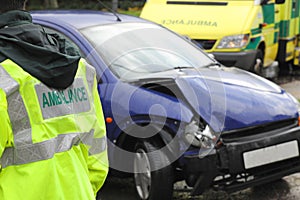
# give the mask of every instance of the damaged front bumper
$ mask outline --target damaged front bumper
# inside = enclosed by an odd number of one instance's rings
[[[283,177],[300,171],[299,147],[300,141],[300,127],[295,127],[288,129],[279,129],[258,134],[250,135],[235,139],[229,139],[221,136],[222,145],[218,148],[211,151],[203,158],[199,158],[199,150],[187,152],[184,157],[184,165],[183,169],[186,182],[192,188],[191,195],[199,195],[209,188],[213,188],[217,190],[223,190],[232,192],[256,185],[259,185],[279,179]]]

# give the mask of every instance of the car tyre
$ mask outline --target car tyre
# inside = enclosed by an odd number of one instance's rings
[[[139,141],[137,144],[135,149],[136,155],[134,159],[134,177],[135,187],[138,195],[140,199],[147,200],[153,200],[162,199],[167,200],[172,199],[173,194],[174,172],[172,165],[167,163],[169,163],[169,159],[165,153],[161,151],[158,151],[161,147],[157,141]],[[160,167],[164,165],[166,167]]]

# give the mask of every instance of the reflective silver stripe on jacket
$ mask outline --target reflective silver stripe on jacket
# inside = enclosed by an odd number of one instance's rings
[[[88,83],[90,91],[93,91],[94,78],[95,70],[93,67],[86,62],[85,61],[86,71],[86,79]]]
[[[55,138],[38,143],[32,144],[25,146],[18,147],[12,148],[6,148],[3,155],[1,159],[1,164],[3,168],[8,167],[6,166],[25,164],[38,161],[46,160],[51,158],[57,153],[64,152],[70,150],[74,146],[80,145],[80,143],[91,146],[89,153],[91,155],[97,154],[102,152],[106,150],[106,137],[100,138],[94,138],[94,131],[87,133],[75,133],[59,135]]]
[[[73,146],[81,143],[90,146],[89,153],[91,155],[100,153],[106,150],[106,138],[94,138],[94,130],[88,133],[79,133],[63,134],[59,135],[55,138],[38,143],[32,143],[32,135],[30,121],[22,97],[19,92],[19,85],[6,71],[0,64],[0,86],[6,93],[8,104],[8,111],[12,126],[14,137],[14,141],[15,147],[10,147],[5,149],[1,158],[0,159],[0,164],[3,168],[12,165],[24,164],[49,159],[53,157],[55,153],[63,152],[70,150]],[[89,82],[89,87],[91,87],[93,83]],[[84,93],[84,88],[80,90]],[[88,104],[88,108],[90,109],[90,104]],[[88,109],[84,106],[84,110]]]
[[[11,77],[0,64],[0,84],[1,88],[5,91],[6,95],[9,96],[13,93],[17,91],[18,91],[19,87],[18,83],[12,78]]]
[[[8,107],[8,111],[14,135],[14,141],[15,145],[20,145],[33,142],[32,141],[31,135],[31,128],[29,118],[22,98],[19,92],[19,84],[6,72],[4,68],[0,65],[0,88],[2,88],[5,92],[7,97]]]

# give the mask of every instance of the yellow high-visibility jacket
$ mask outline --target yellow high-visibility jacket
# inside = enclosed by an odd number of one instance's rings
[[[95,73],[94,69],[81,59],[73,84],[64,90],[51,89],[25,71],[15,63],[8,59],[0,63],[0,184],[0,200],[85,200],[95,199],[96,193],[103,184],[108,172],[108,163],[104,121],[101,104],[98,94]]]

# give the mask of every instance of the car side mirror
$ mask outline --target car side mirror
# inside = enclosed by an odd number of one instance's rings
[[[102,78],[97,72],[96,77],[96,79],[98,84],[102,84],[103,82]]]
[[[97,80],[98,84],[102,84],[103,82],[102,78],[100,78]]]

